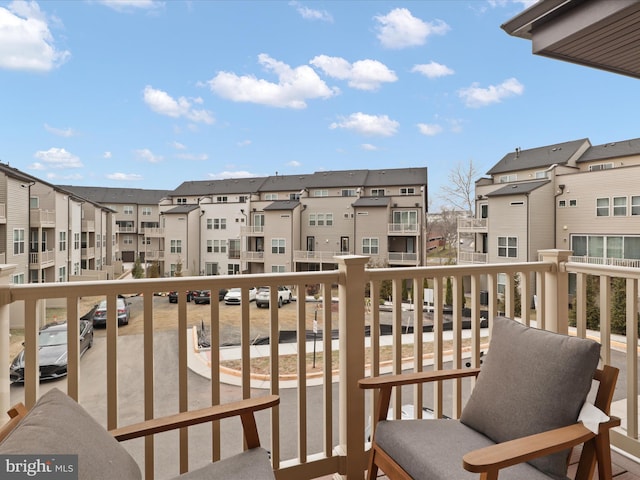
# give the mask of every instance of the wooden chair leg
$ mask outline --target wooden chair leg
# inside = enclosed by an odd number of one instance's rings
[[[373,480],[377,477],[378,471],[378,467],[375,461],[376,450],[375,446],[372,446],[369,458],[367,476],[367,480]]]
[[[595,438],[584,443],[581,454],[576,473],[575,480],[592,480],[594,477],[596,462],[596,453]]]
[[[594,439],[598,470],[598,474],[599,480],[612,480],[612,465],[610,447],[610,443],[609,430],[606,430],[601,433]]]

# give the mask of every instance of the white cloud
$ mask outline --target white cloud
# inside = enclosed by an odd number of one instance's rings
[[[428,136],[434,136],[442,132],[444,130],[443,129],[440,125],[436,124],[430,124],[419,123],[417,126],[421,134]]]
[[[111,180],[124,181],[138,181],[143,179],[142,175],[137,174],[133,174],[129,173],[130,174],[119,172],[113,172],[115,173],[107,174],[106,177]]]
[[[163,6],[163,2],[159,2],[154,0],[99,0],[99,3],[119,12],[138,10],[149,10],[158,8]]]
[[[49,28],[48,21],[57,22],[57,18],[48,19],[35,1],[14,1],[9,4],[7,8],[0,7],[0,69],[40,72],[50,71],[64,63],[71,55],[69,51],[56,48],[54,38]]]
[[[27,168],[30,170],[42,171],[47,169],[47,167],[41,163],[39,162],[35,162],[32,164],[30,164]]]
[[[325,10],[320,10],[312,9],[308,7],[301,5],[300,2],[295,1],[291,1],[288,5],[294,6],[299,14],[306,20],[318,20],[333,23],[333,18],[331,14]]]
[[[83,165],[79,158],[62,148],[53,147],[46,151],[37,151],[34,155],[35,158],[42,161],[47,168],[81,168]]]
[[[164,157],[156,155],[148,149],[139,149],[135,151],[137,158],[144,161],[151,163],[158,163],[162,161]]]
[[[472,86],[459,90],[458,95],[464,102],[466,106],[473,108],[481,107],[500,102],[504,99],[522,94],[524,90],[524,86],[515,78],[510,78],[498,85],[492,85],[486,88],[480,88],[476,82]]]
[[[399,122],[392,120],[386,115],[370,115],[360,112],[351,114],[348,118],[341,117],[341,121],[332,123],[329,129],[335,129],[340,128],[354,131],[361,134],[369,136],[381,136],[388,137],[393,135],[398,132]]]
[[[62,175],[52,172],[46,174],[46,178],[50,181],[75,181],[80,180],[84,178],[82,174],[76,173],[72,174]]]
[[[105,153],[104,151],[103,158],[106,159],[111,159],[112,157],[112,152],[108,151],[106,151]]]
[[[167,93],[163,91],[147,85],[144,90],[143,95],[144,101],[154,112],[174,118],[184,117],[194,122],[199,122],[209,124],[213,123],[214,119],[210,111],[200,109],[200,110],[192,108],[192,103],[202,104],[202,99],[197,98],[190,100],[184,97],[180,97],[176,100]]]
[[[176,157],[183,160],[194,161],[205,161],[209,159],[208,155],[203,153],[201,154],[193,154],[183,153],[185,154],[180,154],[176,155]]]
[[[511,4],[521,4],[523,9],[526,9],[534,4],[539,0],[488,0],[488,4],[493,8],[507,6]]]
[[[337,91],[328,87],[325,83],[311,67],[304,65],[294,68],[275,60],[266,54],[259,54],[258,59],[259,63],[264,66],[267,71],[272,72],[278,77],[278,82],[274,83],[263,79],[259,79],[252,75],[239,76],[229,72],[220,72],[213,78],[207,82],[212,92],[228,100],[266,105],[284,108],[302,109],[307,107],[306,100],[320,98],[329,98],[335,95]]]
[[[44,126],[45,130],[58,136],[65,137],[71,137],[76,135],[76,132],[71,128],[61,129],[50,126],[49,125],[45,123]]]
[[[293,160],[289,162],[288,161],[287,166],[288,166],[296,168],[300,167],[302,165],[301,162]]]
[[[224,171],[219,173],[209,173],[207,178],[216,179],[239,178],[247,178],[260,176],[247,171]]]
[[[236,144],[240,147],[244,147],[252,144],[252,141],[247,139],[239,142]]]
[[[375,90],[379,88],[383,82],[396,82],[398,78],[395,73],[382,63],[378,61],[369,59],[357,61],[352,64],[343,58],[321,55],[313,58],[309,63],[314,66],[322,70],[326,75],[343,80],[348,80],[349,86],[362,90]]]
[[[418,64],[413,67],[411,71],[419,73],[431,79],[438,78],[454,74],[454,70],[446,66],[433,61],[427,64]]]
[[[170,144],[177,150],[185,150],[188,148],[183,144],[179,142],[175,141]]]
[[[376,28],[378,32],[377,37],[385,48],[400,49],[408,47],[424,45],[428,37],[432,35],[443,35],[451,29],[444,21],[438,20],[431,22],[426,22],[413,16],[409,10],[405,8],[396,8],[386,15],[373,17],[379,24]]]
[[[374,151],[378,150],[378,147],[372,144],[366,143],[365,143],[361,145],[361,148],[364,150],[370,151]]]

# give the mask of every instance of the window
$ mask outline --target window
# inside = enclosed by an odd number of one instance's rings
[[[577,199],[570,199],[569,202],[569,206],[572,207],[576,207],[577,205]]]
[[[483,204],[481,205],[480,206],[480,214],[481,212],[480,218],[486,219],[487,217],[488,219],[488,204]]]
[[[143,245],[151,245],[151,237],[145,237],[147,236],[143,237]]]
[[[58,282],[65,282],[66,280],[66,268],[67,267],[63,266],[58,269]]]
[[[333,213],[316,213],[309,215],[309,226],[333,226]]]
[[[362,239],[362,254],[368,254],[377,255],[379,252],[379,238],[366,238],[366,237]]]
[[[226,218],[214,218],[213,221],[213,229],[216,230],[225,230],[226,228]]]
[[[212,253],[213,251],[213,240],[207,240],[207,253]]]
[[[73,267],[73,275],[77,276],[80,275],[80,263],[78,262],[74,262]]]
[[[400,188],[400,195],[414,195],[415,193],[415,188],[411,187],[402,187],[404,188]]]
[[[74,250],[76,250],[80,249],[80,233],[74,233]],[[115,239],[115,234],[114,237]]]
[[[123,209],[123,214],[128,215],[133,215],[134,211],[134,210],[133,206],[124,206]]]
[[[13,229],[13,251],[14,255],[24,254],[25,250],[25,229]]]
[[[417,227],[418,212],[414,210],[412,211],[393,211],[393,224],[398,224],[415,228]]]
[[[228,197],[226,196],[217,196],[216,200],[218,204],[219,203],[227,203],[228,199]]]
[[[20,284],[24,284],[25,282],[25,277],[24,273],[19,273],[21,274],[12,275],[11,279],[11,283],[15,285]]]
[[[257,213],[253,215],[253,223],[254,227],[259,227],[260,229],[265,226],[265,221],[264,214],[259,214]]]
[[[356,196],[356,190],[354,189],[342,189],[341,196],[344,197],[352,197]]]
[[[67,247],[67,232],[62,231],[60,232],[59,233],[59,250],[62,251],[66,251]]]
[[[238,202],[241,203],[246,203],[248,199],[248,196],[239,196],[238,198]]]
[[[313,191],[313,196],[316,197],[327,197],[328,195],[328,190],[324,189],[317,189]]]
[[[539,171],[535,172],[535,178],[538,179],[547,178],[548,176],[548,171],[544,170],[546,171]]]
[[[515,174],[510,174],[508,175],[503,175],[499,177],[499,183],[506,183],[513,182],[517,180],[517,175]]]
[[[209,218],[207,218],[207,230],[212,230],[213,228],[213,219]]]
[[[289,196],[289,200],[299,200],[300,198],[300,193],[290,193]]]
[[[372,189],[371,192],[371,196],[376,197],[381,197],[385,196],[385,190],[383,189]]]
[[[498,237],[498,256],[500,257],[517,258],[517,237]]]
[[[226,240],[214,240],[213,245],[213,249],[214,253],[226,253],[227,251],[227,244]]]
[[[145,216],[150,216],[152,213],[152,208],[150,207],[142,207],[142,215]]]
[[[284,273],[286,272],[285,267],[284,265],[272,265],[271,270],[272,273]]]
[[[205,275],[211,276],[212,275],[217,275],[218,273],[218,264],[216,263],[205,263]]]
[[[278,194],[276,193],[269,193],[265,194],[265,200],[270,201],[277,200],[278,198]]]
[[[598,198],[596,202],[596,216],[609,216],[609,198]]]
[[[176,200],[178,205],[179,204],[185,204],[187,203],[187,199],[185,198],[178,198]]]
[[[566,200],[559,200],[558,205],[559,208],[563,208],[566,207]]]
[[[271,253],[276,254],[285,254],[285,247],[286,243],[285,239],[281,239],[275,238],[271,240]]]
[[[631,196],[631,215],[640,215],[640,196]]]
[[[170,243],[170,253],[182,253],[181,242],[181,240],[171,240]]]
[[[133,237],[129,235],[127,235],[123,237],[123,244],[126,245],[133,245]]]
[[[30,209],[38,209],[39,207],[39,197],[30,197]]]
[[[613,216],[627,216],[627,197],[613,197]]]
[[[598,171],[602,170],[611,169],[613,168],[613,163],[605,163],[601,164],[597,164],[591,165],[589,167],[589,171]]]
[[[238,264],[228,264],[228,272],[226,272],[230,275],[236,275],[240,273],[240,265]]]
[[[240,258],[240,240],[238,239],[231,239],[228,241],[229,249],[229,258]]]

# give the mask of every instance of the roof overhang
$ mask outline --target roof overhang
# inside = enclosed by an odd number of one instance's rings
[[[542,0],[500,26],[510,35],[531,40],[533,53],[539,55],[571,62],[640,79],[640,2],[636,0]]]

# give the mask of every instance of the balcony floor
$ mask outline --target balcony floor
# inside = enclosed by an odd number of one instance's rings
[[[625,456],[621,455],[614,451],[612,451],[613,475],[613,479],[618,480],[640,480],[640,463],[638,463]],[[568,473],[569,478],[574,478],[577,462],[579,458],[580,450],[576,449],[573,454],[571,459],[572,463]],[[319,477],[317,480],[332,480],[336,477],[330,476]],[[386,480],[387,478],[383,473],[378,476],[378,480]],[[593,478],[597,480],[597,471]]]

